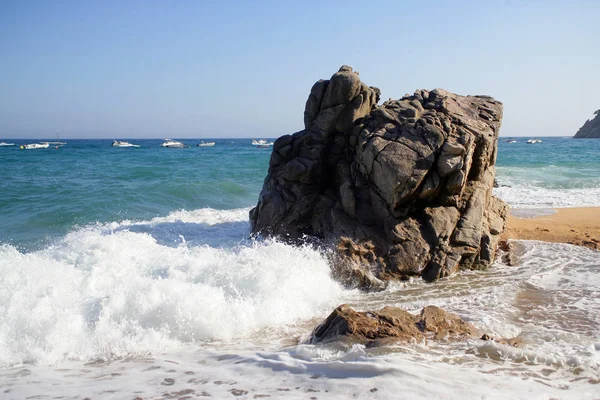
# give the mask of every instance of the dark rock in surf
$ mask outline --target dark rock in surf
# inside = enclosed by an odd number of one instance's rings
[[[427,280],[433,280],[452,274],[460,268],[473,269],[487,268],[495,258],[496,249],[507,218],[507,204],[492,196],[499,131],[503,108],[501,103],[488,96],[461,96],[439,89],[417,91],[398,100],[389,100],[378,106],[380,91],[361,82],[358,74],[344,65],[330,80],[319,80],[313,87],[306,103],[304,118],[305,129],[292,135],[282,136],[275,142],[267,176],[256,207],[250,213],[252,232],[281,237],[293,242],[312,237],[334,245],[334,274],[345,283],[369,289],[381,289],[389,279],[405,279],[410,276],[420,276]]]
[[[435,306],[424,307],[419,315],[414,315],[400,308],[388,306],[378,311],[358,312],[347,305],[341,305],[334,310],[323,323],[314,329],[309,340],[313,343],[325,343],[333,341],[340,341],[350,344],[358,343],[373,346],[391,344],[395,342],[408,342],[414,340],[433,339],[437,340],[470,337],[479,337],[482,333],[468,322],[464,321],[458,316]]]
[[[595,118],[586,121],[582,127],[577,132],[574,137],[577,138],[600,138],[600,110],[598,110],[593,114],[595,114]]]

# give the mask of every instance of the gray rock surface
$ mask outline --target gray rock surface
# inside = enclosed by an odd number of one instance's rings
[[[586,121],[582,127],[577,132],[574,137],[577,138],[600,138],[600,110],[598,110],[593,114],[595,114],[595,118]]]
[[[249,212],[253,233],[277,236],[293,242],[314,238],[334,245],[333,271],[344,283],[370,289],[383,288],[387,280],[419,276],[432,281],[462,269],[484,269],[494,260],[500,234],[504,229],[507,216],[507,204],[492,196],[498,138],[503,108],[501,103],[488,96],[460,96],[441,89],[417,91],[398,100],[389,100],[378,106],[380,91],[361,82],[357,73],[345,65],[329,80],[320,80],[313,87],[307,101],[304,116],[305,129],[292,135],[282,136],[275,142],[267,176],[256,207]]]

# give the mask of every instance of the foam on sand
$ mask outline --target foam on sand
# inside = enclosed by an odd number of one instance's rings
[[[486,369],[477,370],[466,364],[450,363],[423,357],[417,353],[392,353],[385,355],[372,355],[363,346],[355,346],[346,352],[307,351],[300,349],[292,351],[227,353],[193,349],[164,356],[124,360],[112,364],[94,363],[81,367],[71,362],[61,366],[61,370],[50,370],[35,366],[27,369],[17,369],[0,376],[11,384],[6,395],[21,398],[43,395],[52,397],[59,396],[70,398],[135,398],[154,398],[160,396],[168,398],[202,397],[223,398],[239,397],[244,398],[336,399],[343,398],[402,398],[429,399],[433,398],[488,399],[592,399],[597,397],[597,386],[582,380],[558,382],[543,374],[522,375],[504,367],[505,363],[489,362]],[[24,384],[32,376],[36,376],[36,385]]]

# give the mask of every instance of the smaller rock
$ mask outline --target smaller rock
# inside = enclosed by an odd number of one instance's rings
[[[427,339],[440,340],[449,338],[472,337],[477,337],[480,332],[471,324],[463,320],[457,315],[447,312],[436,306],[425,307],[418,316],[396,307],[388,306],[378,311],[357,312],[349,306],[345,304],[336,308],[327,318],[324,322],[317,326],[311,335],[310,342],[315,343],[338,341],[363,344],[369,347],[393,344],[397,342],[408,342],[414,339],[419,340]]]

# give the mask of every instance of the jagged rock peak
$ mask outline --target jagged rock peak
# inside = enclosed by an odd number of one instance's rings
[[[379,100],[379,89],[370,87],[361,82],[358,72],[353,71],[350,66],[342,66],[337,73],[332,76],[330,80],[320,80],[314,84],[305,106],[304,117],[305,129],[326,135],[335,132],[342,132],[350,128],[357,119],[364,117]]]
[[[311,236],[334,246],[333,271],[344,282],[371,289],[383,288],[387,280],[419,275],[429,281],[451,274],[460,268],[486,268],[493,261],[500,234],[504,229],[507,211],[506,204],[492,196],[498,138],[503,108],[501,103],[488,96],[460,96],[441,89],[418,90],[397,100],[389,100],[378,106],[380,90],[363,83],[351,67],[344,66],[328,80],[320,80],[312,87],[304,113],[305,129],[290,135],[284,135],[275,142],[267,176],[256,207],[249,213],[253,232],[281,237],[293,242]]]

